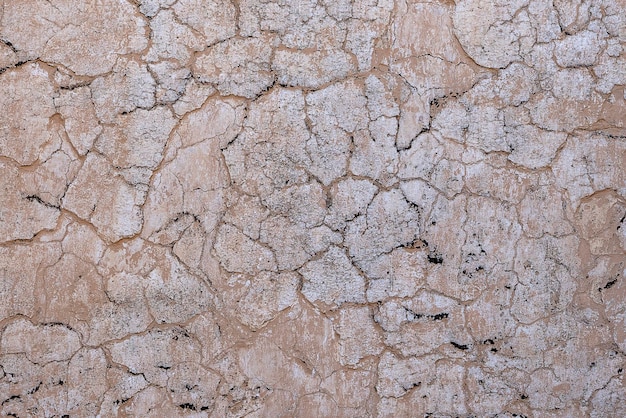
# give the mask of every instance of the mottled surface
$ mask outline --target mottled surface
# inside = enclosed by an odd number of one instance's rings
[[[18,417],[500,417],[626,417],[626,1],[622,0],[87,0],[0,0],[0,415]]]

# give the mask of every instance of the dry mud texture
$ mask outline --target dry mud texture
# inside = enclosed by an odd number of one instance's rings
[[[622,0],[293,0],[0,0],[0,414],[15,417],[626,417],[626,256],[626,1]]]

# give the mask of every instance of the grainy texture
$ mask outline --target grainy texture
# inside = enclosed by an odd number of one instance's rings
[[[85,0],[0,0],[0,415],[18,417],[500,417],[626,417],[626,9],[625,0]]]

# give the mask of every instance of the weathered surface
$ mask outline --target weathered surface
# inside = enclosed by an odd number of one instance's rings
[[[505,0],[411,1],[401,0],[0,0],[0,416],[266,417],[623,417],[626,413],[626,7],[625,1]]]

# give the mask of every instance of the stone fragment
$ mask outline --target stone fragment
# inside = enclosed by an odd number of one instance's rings
[[[19,52],[22,60],[33,60],[41,57],[44,61],[64,65],[76,74],[95,76],[111,71],[119,55],[129,54],[141,52],[147,45],[146,24],[132,4],[127,2],[111,1],[81,3],[78,7],[72,1],[60,1],[53,4],[38,0],[29,0],[25,2],[8,1],[5,6],[0,27],[3,39],[9,40]]]
[[[527,190],[534,184],[533,179],[520,170],[495,167],[491,165],[488,161],[482,161],[476,164],[469,164],[466,169],[465,176],[465,186],[474,193],[483,196],[489,196],[509,202],[514,203],[518,203],[525,197]]]
[[[407,201],[399,190],[395,189],[390,191],[380,193],[373,199],[366,212],[353,220],[348,226],[346,233],[346,244],[352,257],[358,262],[370,259],[404,245],[412,244],[419,235],[419,211]]]
[[[161,386],[166,386],[172,373],[176,372],[175,366],[185,363],[198,366],[200,359],[199,344],[180,328],[176,327],[151,330],[144,334],[132,336],[121,341],[114,342],[108,345],[112,360],[127,367],[131,373],[144,375],[145,379],[150,383]]]
[[[136,394],[147,386],[145,378],[141,375],[134,375],[128,372],[124,372],[114,368],[107,370],[106,376],[108,381],[107,391],[102,396],[103,401],[100,412],[102,415],[106,414],[110,414],[114,415],[119,413],[126,408],[126,403],[133,398]]]
[[[206,310],[211,304],[211,296],[206,284],[201,278],[191,273],[174,257],[167,254],[162,265],[155,268],[142,283],[145,287],[145,298],[149,307],[152,318],[159,323],[182,323],[190,319],[194,316]]]
[[[413,140],[409,149],[401,152],[399,158],[399,164],[398,177],[402,179],[420,179],[425,180],[429,179],[436,165],[439,161],[443,153],[443,148],[435,136],[429,133],[423,133]]]
[[[321,4],[314,1],[306,0],[299,3],[285,3],[274,0],[267,1],[263,0],[243,0],[239,5],[239,26],[242,36],[256,37],[265,31],[276,33],[285,47],[300,50],[309,49],[313,50],[340,49],[345,38],[345,25],[328,16],[329,12],[327,5]]]
[[[175,120],[167,107],[156,107],[150,110],[138,109],[130,113],[117,116],[115,128],[106,127],[95,143],[95,148],[111,160],[113,166],[123,169],[135,168],[153,170],[158,166],[162,159],[164,147],[172,129],[175,125]]]
[[[390,397],[399,398],[405,395],[413,388],[421,386],[423,381],[430,379],[432,375],[430,371],[441,357],[437,355],[426,355],[419,359],[415,358],[406,359],[402,359],[389,352],[385,352],[381,357],[379,365],[379,374],[376,386],[378,393],[383,397]]]
[[[369,131],[358,131],[353,140],[355,148],[350,160],[349,169],[354,175],[367,177],[376,180],[387,186],[392,185],[395,181],[394,175],[398,170],[398,153],[395,147],[395,137],[397,133],[397,122],[395,118],[381,117],[369,123]]]
[[[251,345],[238,350],[238,364],[243,373],[256,385],[264,384],[267,389],[291,392],[298,397],[303,396],[307,393],[313,393],[319,387],[320,379],[311,369],[307,368],[305,363],[295,358],[287,356],[283,351],[266,336],[257,340]],[[263,367],[266,364],[274,364],[272,368]]]
[[[343,365],[355,365],[361,362],[365,357],[378,355],[382,352],[383,346],[379,332],[374,323],[372,312],[369,307],[360,307],[356,308],[346,308],[341,310],[339,314],[339,320],[336,328],[340,338],[339,342],[341,361]]]
[[[511,387],[508,381],[500,376],[496,373],[490,373],[479,367],[471,367],[468,371],[466,378],[467,385],[472,394],[472,398],[469,403],[469,408],[474,411],[481,411],[481,413],[497,414],[506,409],[506,405],[514,401],[517,396],[520,396],[515,389]]]
[[[178,18],[183,23],[189,26],[203,34],[206,45],[211,45],[229,38],[235,35],[236,27],[236,8],[230,0],[213,0],[208,2],[197,0],[182,0],[175,3],[172,8]]]
[[[146,54],[142,57],[146,62],[155,63],[166,60],[174,60],[183,65],[188,65],[193,56],[193,53],[203,50],[205,45],[205,40],[188,26],[181,24],[177,17],[172,10],[166,9],[158,12],[150,21],[150,33],[151,31],[150,47]]]
[[[91,264],[97,265],[103,255],[106,248],[106,244],[97,234],[93,227],[80,223],[72,223],[67,227],[67,231],[62,243],[62,248],[64,253],[72,254]]]
[[[580,261],[577,257],[579,241],[576,237],[570,236],[559,239],[548,236],[538,240],[521,239],[518,245],[515,261],[515,270],[518,276],[519,283],[515,288],[515,294],[512,301],[511,312],[518,321],[527,324],[561,311],[569,305],[578,286],[576,280],[581,267]]]
[[[5,43],[0,43],[0,69],[5,69],[14,65],[18,63],[18,60],[15,49]]]
[[[67,393],[64,386],[67,381],[68,361],[52,362],[42,365],[37,365],[28,360],[24,354],[7,354],[0,356],[3,370],[3,377],[0,381],[0,389],[4,399],[0,407],[2,413],[20,415],[30,414],[35,409],[47,414],[52,415],[58,412],[65,413],[67,409]]]
[[[132,236],[140,232],[143,221],[141,207],[145,201],[145,193],[127,183],[120,172],[112,167],[103,157],[90,153],[77,176],[64,197],[62,207],[75,213],[78,217],[91,223],[102,237],[111,242],[115,242],[123,238]]]
[[[22,171],[13,164],[6,162],[0,161],[0,176],[3,180],[0,190],[0,243],[20,239],[31,239],[43,230],[55,228],[60,214],[59,207],[45,201],[37,194],[42,192],[38,190],[30,192],[28,184],[24,184],[26,179]]]
[[[271,194],[274,190],[291,185],[305,183],[310,179],[306,169],[310,164],[310,158],[304,146],[310,136],[305,123],[306,117],[304,96],[300,90],[277,88],[254,102],[251,106],[241,134],[223,150],[231,181],[245,193],[257,195],[263,198]]]
[[[262,272],[254,276],[234,275],[228,280],[225,298],[230,306],[234,315],[244,324],[255,330],[260,329],[277,316],[282,311],[296,303],[299,280],[295,273],[282,273]]]
[[[399,5],[402,9],[398,17],[393,23],[395,33],[394,48],[400,56],[405,57],[429,55],[444,59],[449,62],[458,62],[464,53],[457,45],[453,29],[450,6],[440,3],[416,3]]]
[[[69,360],[80,347],[81,343],[78,334],[72,330],[62,325],[45,325],[35,326],[25,319],[19,319],[6,326],[3,330],[0,342],[0,352],[3,354],[13,354],[24,353],[31,363],[43,364],[55,361],[62,361]]]
[[[557,77],[551,94],[546,92],[538,93],[528,104],[533,121],[541,128],[553,131],[563,131],[570,132],[576,129],[592,125],[599,118],[603,100],[601,96],[593,90],[591,78],[586,70],[568,69],[560,73]],[[572,89],[568,86],[571,78],[577,78],[578,89]]]
[[[261,223],[269,216],[269,210],[261,204],[260,199],[248,196],[240,196],[236,202],[228,210],[224,216],[224,221],[231,224],[240,229],[247,236],[254,240],[260,239]]]
[[[513,162],[532,169],[540,168],[549,165],[556,155],[557,151],[566,140],[567,134],[560,132],[555,132],[543,130],[531,125],[522,125],[512,128],[505,128],[507,137],[506,141],[509,145],[511,152],[508,158]]]
[[[29,245],[18,244],[7,247],[0,247],[0,275],[3,279],[0,283],[0,317],[7,318],[17,315],[22,315],[28,317],[34,317],[38,290],[37,283],[40,270],[50,266],[58,260],[62,253],[61,246],[56,243],[38,243]],[[28,263],[20,263],[15,260],[28,260]]]
[[[331,394],[338,407],[342,409],[340,413],[347,417],[364,414],[368,414],[374,407],[373,402],[370,401],[371,397],[375,392],[375,383],[376,373],[374,365],[364,369],[341,369],[334,373],[322,382],[321,388]]]
[[[253,274],[263,271],[272,271],[276,270],[276,262],[273,252],[259,243],[246,236],[239,230],[231,225],[226,224],[221,226],[218,230],[214,248],[219,259],[222,265],[226,271]],[[242,251],[249,256],[243,258],[239,256],[239,251]]]
[[[91,93],[89,98],[92,102],[99,119],[105,123],[115,122],[117,115],[132,113],[138,108],[147,110],[155,106],[155,81],[148,70],[148,66],[137,60],[123,58],[119,58],[110,74],[96,79],[90,85]]]
[[[141,13],[150,18],[154,17],[160,9],[166,9],[176,2],[176,0],[139,0],[139,9]]]
[[[339,81],[345,78],[356,70],[356,66],[351,59],[350,55],[345,52],[336,50],[318,51],[311,53],[307,53],[299,51],[278,50],[275,55],[272,65],[272,69],[276,71],[278,84],[289,86],[296,86],[305,88],[316,89],[322,87],[326,84],[335,81]]]
[[[346,172],[351,143],[355,132],[366,127],[369,120],[366,108],[366,98],[363,91],[363,87],[354,80],[350,79],[306,94],[306,114],[310,121],[310,127],[312,135],[305,145],[311,160],[310,170],[325,186]]]
[[[55,112],[53,97],[53,86],[46,68],[37,63],[29,63],[8,71],[0,75],[0,105],[4,110],[0,116],[0,155],[7,157],[24,166],[30,165],[37,161],[44,161],[54,150],[58,149],[59,135],[55,129],[49,129],[49,125]]]
[[[349,178],[339,182],[335,186],[336,190],[331,191],[331,204],[328,215],[326,216],[325,221],[329,226],[336,230],[345,228],[348,222],[352,220],[357,216],[365,211],[379,189],[368,180],[357,180]]]
[[[84,155],[91,150],[94,142],[98,136],[102,132],[102,128],[99,124],[92,100],[92,92],[89,87],[77,87],[79,88],[68,90],[61,90],[59,98],[55,98],[54,103],[64,120],[65,130],[73,146],[80,155]]]
[[[72,358],[68,366],[68,412],[80,415],[91,415],[98,414],[100,409],[100,400],[102,396],[106,391],[108,387],[107,376],[107,360],[102,349],[98,348],[81,348]]]
[[[370,302],[380,302],[392,297],[412,297],[425,283],[427,272],[428,255],[424,249],[403,248],[399,249],[394,249],[390,254],[384,254],[377,258],[369,262],[365,262],[361,263],[361,267],[370,280],[367,291],[367,300]]]
[[[504,68],[512,62],[519,59],[519,51],[520,47],[519,30],[513,22],[513,18],[520,8],[527,5],[528,0],[504,0],[495,2],[480,0],[463,0],[456,4],[453,19],[455,33],[464,49],[479,65],[494,68]]]
[[[581,202],[574,219],[581,237],[587,240],[591,254],[598,255],[622,254],[625,249],[620,239],[621,225],[626,214],[626,204],[614,193],[608,191],[594,194]]]
[[[565,204],[559,190],[553,186],[547,185],[529,189],[519,208],[520,220],[525,233],[530,237],[539,238],[546,234],[558,237],[574,232],[572,226],[566,219],[566,213],[564,209]],[[539,212],[537,208],[543,208]]]
[[[566,37],[557,43],[555,50],[555,57],[556,61],[560,66],[567,67],[582,67],[594,65],[599,53],[605,44],[599,34],[586,30]]]
[[[315,182],[302,185],[297,185],[279,190],[275,192],[263,200],[263,204],[272,212],[289,218],[291,222],[303,226],[308,229],[318,226],[322,223],[326,214],[326,194],[319,183]]]
[[[310,261],[299,270],[304,278],[302,293],[311,302],[329,306],[339,306],[346,302],[365,302],[365,280],[351,263],[344,250],[333,245],[319,259]]]
[[[199,80],[203,82],[214,84],[222,95],[234,95],[249,98],[253,98],[269,88],[274,82],[274,77],[270,68],[270,60],[274,38],[268,34],[261,37],[233,38],[212,46],[197,56],[194,68]]]
[[[150,70],[154,76],[157,83],[155,98],[157,103],[161,104],[176,103],[185,92],[187,84],[191,76],[190,70],[186,68],[180,68],[177,64],[167,61],[149,65]]]
[[[461,365],[450,360],[443,359],[433,365],[435,359],[431,357],[420,358],[418,364],[411,364],[413,359],[408,361],[398,360],[397,366],[392,359],[390,366],[395,370],[403,370],[399,376],[398,380],[400,385],[405,384],[407,390],[413,389],[406,396],[398,398],[392,397],[382,397],[378,404],[378,417],[409,416],[413,414],[425,415],[430,414],[444,416],[462,416],[468,413],[466,402],[467,396],[463,389],[463,377],[465,370]],[[427,367],[428,371],[421,375],[420,370],[425,370]],[[404,372],[411,377],[405,380]],[[408,369],[408,374],[404,371]]]
[[[279,270],[290,270],[299,268],[307,261],[317,254],[325,250],[332,244],[340,244],[342,240],[341,235],[330,230],[327,226],[323,225],[313,228],[307,229],[300,225],[294,224],[284,217],[270,217],[261,224],[260,241],[270,247],[276,256]]]
[[[567,192],[570,201],[575,208],[582,197],[591,195],[595,192],[616,186],[618,193],[623,197],[626,193],[624,186],[626,175],[620,168],[626,154],[626,142],[623,138],[607,136],[599,133],[581,133],[569,137],[552,167],[558,185]]]
[[[104,291],[106,295],[106,300],[102,300],[92,308],[90,323],[89,343],[95,345],[111,340],[125,337],[131,334],[145,331],[154,319],[145,300],[144,290],[146,285],[143,278],[133,274],[125,273],[119,273],[112,276],[106,281]]]
[[[626,408],[624,408],[624,400],[626,400],[626,391],[622,382],[621,381],[622,379],[618,377],[613,377],[606,386],[600,389],[592,398],[592,410],[590,416],[595,418],[614,413],[621,414],[626,413]]]
[[[381,304],[375,313],[374,320],[384,329],[384,341],[386,345],[395,348],[404,356],[420,356],[434,351],[446,344],[452,347],[456,347],[460,350],[466,350],[470,348],[470,338],[465,329],[463,307],[450,298],[426,291],[422,291],[411,299],[399,301],[390,300]],[[443,328],[447,332],[442,332]]]

